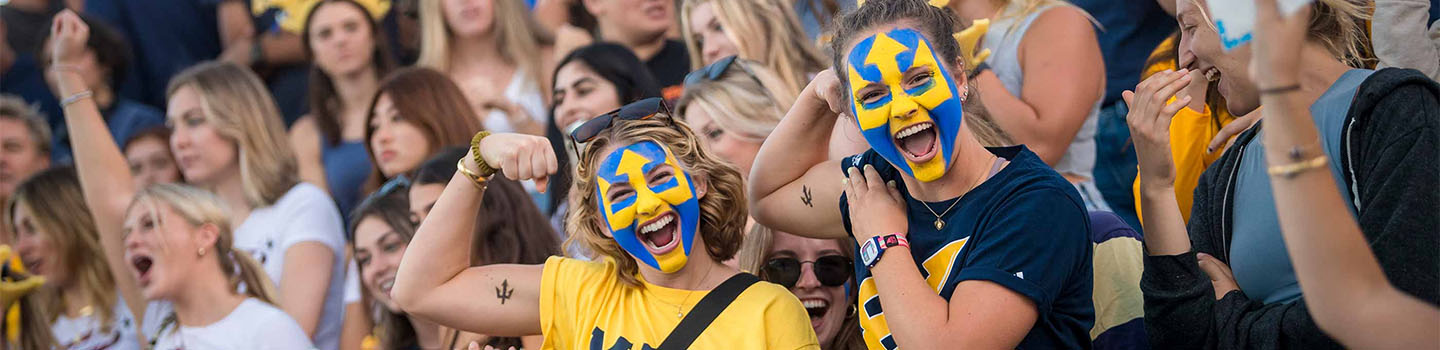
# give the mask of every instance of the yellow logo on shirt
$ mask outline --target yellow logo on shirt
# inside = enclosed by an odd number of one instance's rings
[[[859,323],[863,330],[863,337],[868,349],[880,349],[893,350],[898,347],[893,339],[884,314],[873,276],[869,276],[862,281],[859,288],[858,300],[860,313]],[[966,237],[949,243],[924,260],[920,265],[922,275],[924,275],[927,283],[938,293],[950,282],[950,275],[959,268],[959,254],[969,239]]]

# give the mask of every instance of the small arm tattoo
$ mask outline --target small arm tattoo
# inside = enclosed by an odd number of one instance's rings
[[[514,289],[508,286],[508,278],[507,280],[503,280],[501,286],[496,286],[496,294],[500,301],[502,305],[509,299],[513,296]]]
[[[808,186],[802,186],[802,194],[801,199],[804,204],[808,207],[813,207],[813,197],[810,190],[809,191]]]

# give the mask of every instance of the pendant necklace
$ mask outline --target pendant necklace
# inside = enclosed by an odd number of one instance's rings
[[[943,217],[960,201],[960,198],[956,198],[949,207],[940,213],[936,214],[934,210],[930,208],[926,202],[917,200],[924,207],[935,216],[934,226],[937,231],[942,230],[945,225]],[[979,186],[979,184],[998,173],[999,168],[1003,164],[998,156],[995,156],[996,158],[992,166],[992,169],[989,175],[980,179],[975,185],[970,188],[967,192]]]

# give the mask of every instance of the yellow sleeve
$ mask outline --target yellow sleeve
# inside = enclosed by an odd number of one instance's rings
[[[798,299],[789,291],[778,285],[767,282],[760,282],[751,287],[753,290],[746,292],[758,294],[756,296],[772,299],[764,314],[767,336],[766,349],[796,349],[819,350],[818,341],[810,324],[809,316]]]

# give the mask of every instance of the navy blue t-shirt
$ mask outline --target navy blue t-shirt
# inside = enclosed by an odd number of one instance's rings
[[[1156,1],[1146,0],[1069,0],[1074,4],[1089,13],[1098,23],[1096,30],[1097,38],[1101,48],[1105,67],[1107,84],[1103,105],[1107,106],[1120,99],[1122,91],[1135,89],[1148,57],[1164,39],[1177,30],[1177,22],[1160,7]]]
[[[989,179],[959,198],[928,204],[937,213],[955,205],[945,217],[944,231],[934,229],[935,216],[907,192],[899,171],[872,150],[842,160],[842,170],[870,163],[886,181],[893,180],[906,200],[909,219],[908,236],[912,257],[931,286],[948,301],[960,281],[981,280],[996,283],[1029,298],[1037,307],[1038,317],[1033,327],[1018,346],[1022,349],[1091,349],[1089,333],[1093,323],[1091,244],[1089,240],[1088,214],[1079,195],[1069,183],[1024,146],[989,148],[994,155],[1011,160],[1009,164]],[[896,349],[883,314],[880,299],[868,268],[857,262],[856,266],[862,327],[871,349]],[[851,230],[847,199],[842,195],[839,204],[846,230]]]
[[[126,80],[117,87],[120,95],[158,108],[166,106],[166,88],[171,77],[181,71],[198,63],[217,57],[222,50],[217,19],[217,4],[224,0],[85,0],[87,14],[101,19],[114,27],[127,39],[133,50],[133,57]]]

